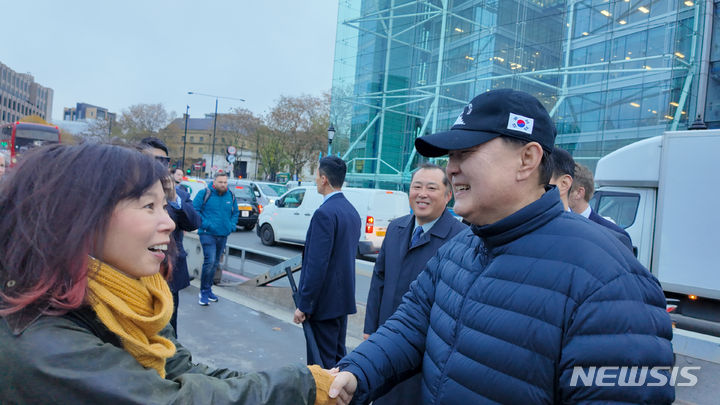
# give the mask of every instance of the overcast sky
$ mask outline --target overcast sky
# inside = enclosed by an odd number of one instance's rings
[[[141,103],[160,103],[180,117],[189,104],[191,117],[201,117],[214,111],[214,98],[186,95],[190,91],[247,99],[243,102],[219,99],[219,112],[227,112],[230,108],[240,106],[259,114],[267,111],[281,95],[320,94],[331,87],[338,1],[334,0],[129,0],[110,2],[101,1],[11,0],[2,2],[0,61],[15,71],[32,74],[36,82],[54,90],[53,121],[61,120],[63,107],[74,107],[78,101],[105,107],[118,114],[130,105]]]

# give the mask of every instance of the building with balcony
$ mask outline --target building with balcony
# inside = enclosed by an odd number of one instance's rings
[[[597,160],[611,151],[640,139],[660,134],[666,130],[685,129],[699,114],[710,127],[720,127],[720,16],[716,11],[719,1],[577,0],[344,0],[340,2],[333,78],[331,119],[337,131],[332,147],[348,162],[348,183],[357,186],[392,188],[408,179],[421,158],[415,154],[414,141],[416,137],[450,128],[460,111],[476,94],[493,89],[510,87],[536,95],[549,111],[558,128],[557,144],[571,152],[576,160],[594,169]]]
[[[17,121],[26,116],[34,115],[38,116],[44,120],[50,122],[52,117],[53,89],[41,85],[35,82],[34,77],[28,73],[19,73],[0,62],[0,124]]]

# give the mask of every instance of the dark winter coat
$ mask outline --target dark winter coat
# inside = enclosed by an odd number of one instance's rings
[[[383,393],[396,382],[421,366],[423,375],[422,395],[424,404],[540,404],[590,402],[672,403],[674,396],[673,386],[601,386],[570,383],[574,366],[671,366],[673,361],[671,321],[665,309],[665,298],[658,282],[615,237],[575,214],[564,212],[557,190],[553,188],[536,201],[498,222],[463,232],[442,247],[414,283],[398,309],[380,329],[339,363],[339,367],[358,376],[357,403],[365,403]]]
[[[172,272],[172,276],[169,281],[170,288],[173,292],[177,292],[185,288],[190,285],[190,281],[186,258],[187,254],[183,245],[184,232],[197,230],[201,224],[201,219],[199,214],[195,210],[189,194],[180,186],[176,186],[175,190],[181,202],[180,208],[175,208],[172,204],[168,204],[168,213],[176,225],[176,229],[171,233],[176,246],[177,252],[173,263]]]
[[[441,246],[462,230],[466,230],[467,226],[457,219],[446,209],[430,230],[422,235],[417,245],[410,250],[409,246],[415,223],[415,218],[412,214],[395,219],[389,224],[385,238],[375,264],[367,301],[364,329],[364,333],[372,334],[392,315],[400,304],[403,296],[409,289],[410,283],[415,280],[421,271],[425,269],[427,263]]]

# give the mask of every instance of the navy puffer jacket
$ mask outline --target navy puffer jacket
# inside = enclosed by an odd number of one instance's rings
[[[386,391],[398,381],[420,370],[423,375],[423,404],[469,404],[485,403],[538,404],[589,402],[671,403],[675,397],[673,386],[585,386],[580,379],[574,388],[570,385],[573,366],[672,366],[671,323],[665,309],[665,300],[658,282],[613,235],[578,215],[564,212],[556,189],[552,189],[535,202],[496,223],[463,231],[442,247],[413,284],[397,311],[378,331],[340,362],[340,368],[357,375],[359,384],[354,403],[366,403]]]

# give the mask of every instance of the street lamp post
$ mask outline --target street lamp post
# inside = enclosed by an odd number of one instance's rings
[[[336,132],[332,123],[330,123],[330,125],[327,131],[328,135],[328,150],[327,155],[330,156],[332,152],[332,143],[335,133]]]
[[[259,149],[260,135],[258,131],[256,131],[256,143],[255,164],[255,180],[258,180],[258,176],[259,156]]]
[[[211,155],[211,166],[210,170],[213,171],[214,163],[214,153],[216,137],[217,112],[218,108],[218,99],[222,98],[223,99],[235,100],[240,101],[245,101],[245,99],[239,98],[220,96],[208,94],[189,91],[188,94],[191,95],[197,95],[215,98],[215,110],[213,122],[212,146]]]
[[[183,142],[183,150],[181,164],[181,170],[185,173],[184,162],[186,154],[187,129],[188,125],[189,111],[189,105],[186,106],[185,120],[185,124]]]

